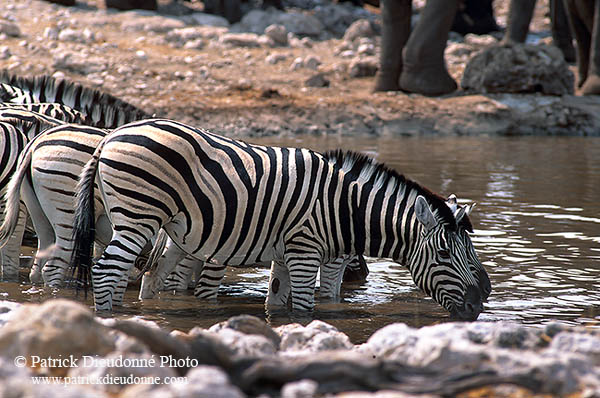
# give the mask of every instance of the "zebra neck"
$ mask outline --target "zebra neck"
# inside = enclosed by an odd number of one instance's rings
[[[338,202],[343,245],[346,253],[352,253],[361,254],[372,257],[391,258],[403,264],[411,257],[417,241],[416,237],[420,236],[421,226],[416,219],[414,212],[414,204],[419,192],[403,183],[392,183],[379,186],[375,184],[363,184],[353,181],[343,185],[341,198]]]

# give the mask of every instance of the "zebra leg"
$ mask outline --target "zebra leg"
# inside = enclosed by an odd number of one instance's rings
[[[21,202],[17,225],[12,235],[5,246],[0,251],[2,270],[2,279],[5,281],[11,280],[18,281],[20,263],[20,254],[23,235],[27,218],[27,212],[25,206]],[[39,279],[37,282],[41,282]]]
[[[94,300],[96,311],[111,310],[116,299],[120,299],[114,295],[123,290],[122,284],[123,279],[127,280],[128,274],[136,259],[141,252],[148,240],[137,234],[133,235],[122,232],[115,232],[112,240],[107,246],[98,262],[92,268],[92,279],[94,294]]]
[[[218,289],[225,274],[226,266],[216,264],[204,263],[201,273],[195,288],[194,295],[198,298],[211,301],[215,301],[217,298]]]
[[[33,188],[27,178],[21,186],[21,195],[22,199],[25,204],[38,238],[38,247],[29,276],[32,283],[41,283],[48,284],[44,277],[43,271],[46,263],[49,258],[54,255],[55,231],[50,221],[47,217]]]
[[[202,266],[203,262],[187,255],[179,264],[177,264],[175,269],[167,278],[163,290],[172,291],[183,291],[187,290],[194,272],[198,265]]]
[[[314,308],[314,300],[316,280],[320,265],[322,261],[320,255],[316,252],[307,251],[307,247],[303,244],[302,246],[288,247],[289,252],[284,255],[286,265],[289,270],[290,285],[292,305],[292,310],[304,310],[309,311]]]
[[[338,301],[340,297],[341,285],[344,272],[348,264],[356,258],[355,256],[344,256],[335,259],[327,264],[322,264],[320,268],[320,297],[330,299],[333,301]]]
[[[140,300],[153,298],[163,287],[164,283],[168,276],[173,270],[177,264],[181,262],[187,254],[176,245],[171,242],[167,247],[158,261],[157,266],[153,270],[146,272],[143,276],[140,288],[139,298]]]
[[[266,302],[267,307],[282,306],[287,305],[289,294],[291,289],[289,273],[288,269],[283,261],[275,260],[271,264],[270,278],[269,283],[268,294]]]

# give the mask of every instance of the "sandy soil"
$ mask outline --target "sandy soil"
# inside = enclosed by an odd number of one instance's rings
[[[449,96],[434,98],[402,93],[372,93],[373,77],[351,78],[347,72],[348,61],[335,55],[335,48],[341,44],[341,40],[314,41],[312,48],[285,47],[279,48],[222,47],[208,43],[201,49],[176,48],[163,40],[165,32],[137,30],[124,30],[123,26],[145,18],[138,13],[118,13],[104,9],[102,0],[78,0],[78,6],[69,8],[50,4],[40,0],[5,0],[0,5],[0,15],[16,23],[22,34],[18,37],[5,36],[0,45],[7,48],[0,62],[0,67],[9,69],[12,73],[25,75],[58,73],[66,78],[103,90],[139,106],[150,113],[179,120],[233,136],[246,136],[307,133],[318,134],[470,134],[545,133],[560,134],[565,121],[551,121],[551,127],[536,129],[540,122],[533,120],[527,128],[522,119],[529,116],[508,108],[504,96],[466,95],[460,90]],[[290,65],[295,58],[316,55],[322,63],[319,69],[330,82],[329,87],[305,87],[304,81],[317,72],[308,69],[290,70]],[[91,39],[79,41],[53,40],[47,29],[66,29],[91,31]],[[548,0],[539,1],[531,28],[535,32],[549,32]],[[496,16],[500,26],[505,24],[508,0],[495,0]],[[450,74],[460,83],[465,62],[450,62]],[[282,53],[286,60],[275,64],[265,62],[267,55]],[[173,4],[160,0],[160,14],[173,11]],[[552,102],[580,104],[582,100],[572,97]],[[595,106],[599,101],[584,100],[584,106]],[[197,2],[192,7],[202,7]]]

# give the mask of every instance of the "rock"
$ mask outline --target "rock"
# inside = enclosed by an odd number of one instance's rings
[[[361,77],[368,77],[373,76],[377,73],[379,63],[378,60],[373,57],[370,57],[362,59],[360,58],[355,58],[350,62],[348,70],[349,75],[354,78]]]
[[[265,30],[265,35],[272,39],[276,45],[285,46],[288,44],[288,38],[287,34],[288,34],[287,30],[284,25],[278,24],[274,24],[268,26]]]
[[[304,85],[306,87],[327,87],[330,85],[330,81],[326,78],[324,73],[318,73],[305,80]]]
[[[85,56],[79,53],[73,52],[59,52],[53,55],[52,66],[56,69],[62,69],[83,75],[87,75],[104,71],[107,70],[106,59],[95,56]]]
[[[292,324],[283,326],[275,329],[281,336],[280,350],[288,353],[311,352],[340,349],[351,349],[353,346],[349,339],[345,334],[340,332],[334,327],[318,320],[314,320],[305,327],[298,324]]]
[[[270,356],[274,356],[277,352],[277,348],[272,341],[262,335],[252,334],[247,334],[228,328],[222,328],[216,333],[221,342],[231,349],[234,356],[239,357],[261,358]]]
[[[281,398],[312,398],[316,395],[318,388],[318,383],[312,380],[308,379],[305,379],[285,384],[281,390]]]
[[[248,335],[259,335],[263,336],[272,342],[275,347],[279,347],[281,340],[280,336],[263,320],[254,316],[248,315],[238,315],[230,318],[226,321],[213,326],[208,330],[216,332],[224,328],[232,329]]]
[[[186,17],[196,24],[205,26],[222,27],[229,27],[230,25],[226,18],[221,16],[203,13],[193,13]]]
[[[345,3],[330,3],[317,6],[313,9],[314,15],[324,26],[328,30],[338,37],[343,35],[356,18],[351,11],[349,7],[345,6]]]
[[[367,37],[370,38],[374,37],[376,35],[374,30],[370,21],[365,19],[361,19],[356,21],[350,25],[344,34],[343,40],[348,41],[353,41],[359,38]]]
[[[147,354],[133,354],[116,351],[104,357],[85,357],[79,361],[79,366],[71,369],[68,376],[86,378],[90,380],[97,380],[107,377],[128,379],[126,378],[151,378],[160,380],[160,384],[164,383],[167,378],[170,380],[176,378],[176,366],[168,366],[168,362],[168,358]],[[123,383],[108,383],[95,385],[99,389],[114,394],[118,394],[127,384]],[[163,359],[167,366],[160,366]]]
[[[108,328],[95,320],[92,312],[87,308],[75,302],[63,299],[47,300],[41,305],[26,304],[17,309],[12,317],[0,330],[0,355],[11,360],[20,355],[30,358],[34,355],[44,358],[63,356],[67,358],[71,355],[78,357],[85,355],[106,355],[114,349],[115,339]]]
[[[463,89],[483,93],[496,93],[500,92],[521,93],[527,93],[538,92],[550,95],[558,95],[573,94],[574,88],[574,75],[569,69],[559,49],[554,46],[521,44],[505,44],[487,48],[473,56],[466,66],[461,84]]]
[[[177,397],[178,398],[245,398],[246,396],[239,388],[231,384],[229,378],[225,372],[219,368],[211,366],[199,366],[192,369],[187,373],[185,382],[166,385],[156,388],[150,385],[137,385],[129,387],[119,396],[123,398],[138,398],[141,396],[151,398]]]
[[[121,10],[143,9],[144,10],[157,10],[157,0],[105,0],[106,8],[115,8]]]
[[[18,26],[14,23],[10,21],[4,19],[0,19],[0,34],[4,34],[8,36],[16,37],[20,37],[21,36],[21,32]]]
[[[131,18],[125,18],[121,24],[121,29],[126,32],[142,32],[165,33],[175,29],[185,28],[185,23],[180,20],[163,16],[154,15],[152,16],[147,16]]]
[[[255,9],[245,14],[241,21],[234,27],[239,32],[250,32],[260,34],[264,33],[266,28],[271,25],[283,25],[287,31],[298,35],[319,36],[323,30],[323,26],[321,22],[312,15],[294,11],[288,12],[283,12],[272,8],[267,10],[259,10]]]
[[[591,359],[596,366],[600,366],[600,336],[580,333],[566,332],[562,332],[554,336],[547,349],[549,351],[555,351],[559,357],[559,352],[577,353],[584,355],[588,358]]]
[[[234,47],[260,47],[259,38],[258,34],[250,33],[226,33],[220,37],[219,42],[224,45]]]
[[[304,59],[303,63],[304,67],[309,68],[307,69],[317,70],[318,68],[322,63],[320,59],[316,56],[312,55],[309,55]]]
[[[270,64],[276,64],[285,60],[286,58],[287,60],[287,55],[285,54],[278,53],[274,53],[269,55],[265,58],[265,61]]]

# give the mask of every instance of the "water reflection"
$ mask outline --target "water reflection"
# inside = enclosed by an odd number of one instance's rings
[[[472,217],[475,228],[472,238],[478,254],[490,274],[493,290],[480,321],[512,320],[529,324],[557,321],[600,328],[600,139],[588,138],[387,138],[309,137],[284,140],[272,137],[260,143],[312,147],[321,150],[339,147],[366,152],[433,190],[445,195],[456,193],[461,200],[478,202]],[[370,259],[371,274],[364,285],[343,289],[343,303],[336,304],[318,301],[313,317],[332,323],[350,335],[354,342],[363,341],[375,330],[388,323],[399,322],[420,326],[448,320],[446,312],[416,289],[407,271],[401,266],[382,259]],[[217,303],[202,303],[189,294],[162,293],[160,299],[139,302],[133,289],[127,294],[125,307],[118,310],[117,316],[139,316],[172,328],[188,329],[197,325],[206,327],[236,314],[247,313],[267,319],[274,326],[293,321],[307,322],[305,318],[292,316],[285,311],[265,313],[263,304],[268,284],[268,269],[232,269],[228,273]],[[3,283],[0,288],[8,293],[7,300],[40,301],[53,295],[74,296],[70,291],[51,292],[31,286]]]

